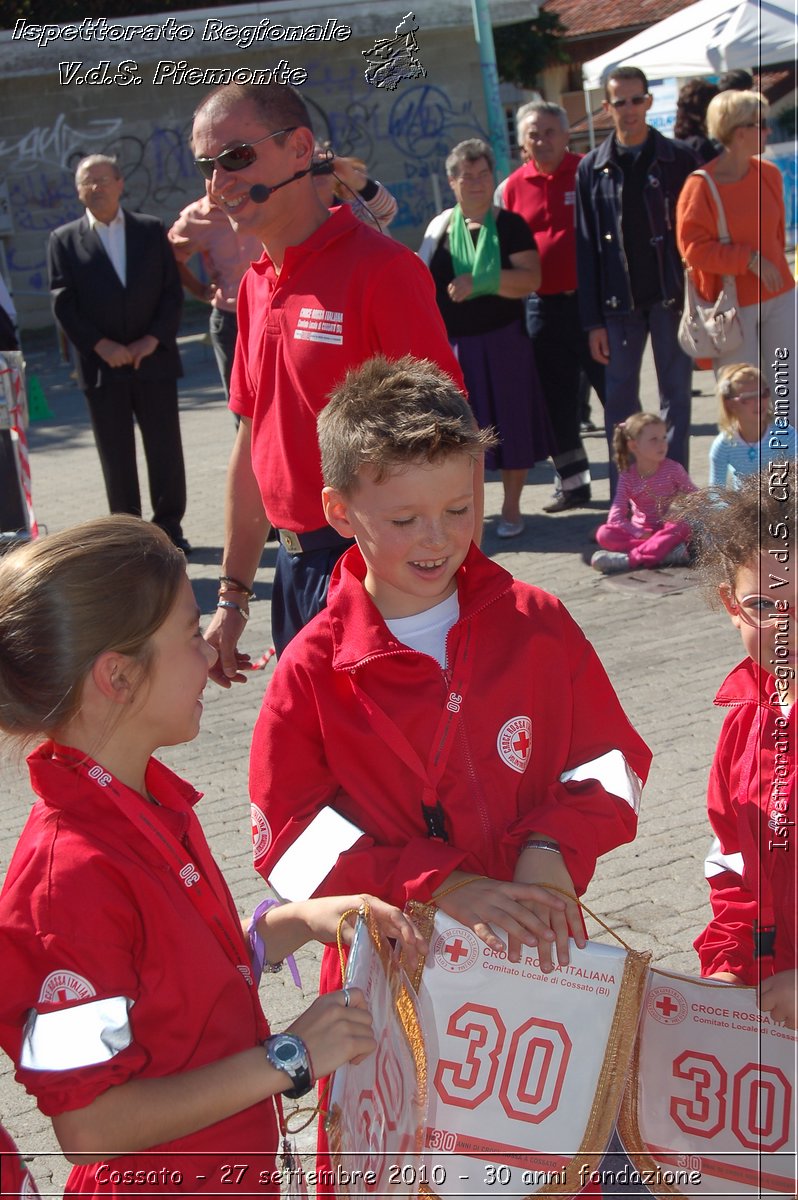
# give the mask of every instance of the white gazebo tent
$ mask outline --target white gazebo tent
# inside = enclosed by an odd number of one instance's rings
[[[796,0],[699,0],[693,4],[650,27],[602,56],[583,64],[583,85],[585,92],[602,87],[610,70],[622,64],[639,66],[650,79],[679,78],[716,74],[734,68],[757,69],[761,66],[796,60]]]

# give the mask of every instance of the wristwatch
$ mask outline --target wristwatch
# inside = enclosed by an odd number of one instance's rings
[[[293,1035],[284,1033],[272,1036],[266,1039],[263,1044],[268,1061],[273,1067],[286,1073],[293,1085],[282,1093],[286,1097],[294,1099],[304,1096],[313,1088],[314,1080],[311,1062],[305,1043],[299,1038]]]

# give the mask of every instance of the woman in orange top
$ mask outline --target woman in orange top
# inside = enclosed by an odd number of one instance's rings
[[[767,136],[767,100],[756,91],[727,91],[712,98],[707,111],[708,132],[723,145],[722,154],[704,167],[718,185],[731,240],[729,244],[719,242],[717,209],[707,181],[695,173],[686,180],[677,204],[677,241],[686,265],[693,270],[696,288],[706,301],[717,298],[723,274],[735,276],[745,344],[712,361],[716,371],[731,362],[760,363],[766,378],[770,378],[776,347],[789,349],[790,360],[795,356],[794,313],[794,282],[785,255],[785,213],[781,174],[776,166],[760,158]]]

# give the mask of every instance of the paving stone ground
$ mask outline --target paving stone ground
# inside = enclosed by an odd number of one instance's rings
[[[586,439],[595,477],[591,507],[551,517],[541,512],[552,491],[552,468],[543,464],[531,472],[524,494],[525,532],[510,544],[494,536],[502,489],[494,476],[487,482],[485,551],[519,577],[559,595],[592,640],[632,720],[654,751],[654,765],[644,796],[637,840],[602,859],[586,898],[588,904],[636,948],[650,948],[657,963],[676,970],[696,971],[692,942],[708,916],[702,864],[709,837],[704,798],[707,776],[721,719],[711,701],[720,682],[741,655],[739,638],[726,619],[707,610],[697,586],[659,597],[617,588],[589,568],[590,536],[608,507],[606,445],[599,435]],[[248,742],[271,667],[228,692],[209,686],[202,731],[196,742],[164,752],[163,759],[205,793],[200,815],[215,855],[222,866],[242,913],[249,912],[265,890],[251,866],[247,789]],[[203,613],[213,611],[223,536],[223,486],[235,425],[223,402],[210,348],[194,339],[184,349],[185,378],[181,382],[181,414],[190,496],[184,530],[195,548],[187,567]],[[54,417],[33,427],[30,435],[35,504],[39,521],[52,531],[105,512],[101,475],[82,396],[58,359],[53,336],[41,335],[26,345],[30,370],[41,382]],[[49,1125],[14,1079],[8,1060],[0,1061],[0,1117],[26,1153],[36,1154],[34,1169],[41,1191],[59,1193],[66,1174]],[[24,764],[6,756],[0,765],[0,878],[5,870],[30,803]],[[301,953],[303,987],[301,996],[287,978],[268,976],[263,1000],[275,1030],[283,1028],[315,997],[316,952]],[[706,483],[708,446],[716,430],[710,374],[696,374],[691,454],[693,479]],[[257,579],[257,598],[243,644],[256,659],[269,645],[269,602],[275,549],[267,547]],[[651,359],[645,361],[642,395],[644,409],[659,408]],[[203,314],[188,312],[184,333],[201,332]],[[507,661],[496,668],[512,669],[512,647],[507,648]]]

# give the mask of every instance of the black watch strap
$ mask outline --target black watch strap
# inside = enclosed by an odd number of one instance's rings
[[[290,1034],[278,1034],[267,1038],[263,1044],[267,1059],[272,1066],[286,1073],[291,1081],[292,1086],[281,1093],[287,1098],[296,1099],[303,1097],[311,1090],[314,1084],[314,1078],[311,1061],[305,1044],[300,1038]]]

